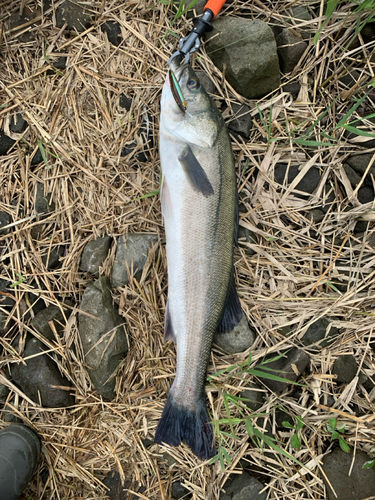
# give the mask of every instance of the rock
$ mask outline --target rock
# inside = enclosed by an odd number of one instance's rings
[[[136,159],[140,162],[146,162],[150,157],[154,144],[153,134],[152,129],[152,117],[148,112],[144,121],[141,126],[138,138],[138,142],[133,142],[127,145],[121,152],[121,156],[127,156],[132,154],[137,148],[142,150],[136,155]]]
[[[271,29],[264,21],[227,17],[220,17],[213,22],[213,31],[206,36],[206,47],[207,53],[214,63],[220,70],[225,72],[225,77],[235,90],[243,96],[250,99],[260,98],[278,88],[280,83],[279,65],[275,39]]]
[[[318,209],[313,209],[309,211],[306,215],[306,218],[314,223],[319,223],[324,219],[325,215],[325,214],[322,210],[317,208]]]
[[[240,321],[237,326],[233,328],[230,332],[220,333],[216,333],[214,338],[214,342],[221,348],[227,352],[232,353],[237,353],[242,352],[249,348],[254,342],[255,338],[255,334],[253,330],[249,327],[247,318],[244,312]]]
[[[45,266],[50,270],[56,269],[61,266],[61,262],[60,259],[63,255],[65,250],[65,246],[61,245],[61,246],[54,247],[50,250],[48,247],[46,254],[42,255],[42,261]]]
[[[142,494],[146,489],[144,486],[134,484],[131,480],[126,480],[123,485],[122,482],[121,477],[118,471],[110,471],[103,481],[103,483],[108,489],[107,496],[112,500],[131,500],[135,499],[146,498],[142,495],[141,497],[137,495],[129,494],[127,490],[129,489]]]
[[[44,161],[43,158],[40,148],[38,147],[37,151],[36,152],[32,158],[31,161],[31,165],[33,166],[38,164]]]
[[[119,23],[117,22],[112,21],[108,21],[102,25],[100,27],[103,32],[106,33],[108,38],[109,42],[116,46],[119,46],[122,40],[121,33],[121,28]]]
[[[352,187],[354,188],[358,185],[361,180],[361,176],[349,165],[345,163],[343,164],[343,168],[350,182]]]
[[[110,246],[112,242],[112,238],[107,235],[106,236],[98,238],[87,243],[84,248],[81,259],[80,264],[80,269],[84,271],[92,274],[96,277],[99,277],[99,269],[103,264],[108,254]]]
[[[265,385],[275,392],[281,392],[293,382],[296,381],[305,369],[311,357],[301,349],[293,348],[283,356],[273,361],[270,361],[257,366],[257,370],[265,373],[269,375],[275,375],[291,382],[278,381],[263,377],[259,375],[257,376],[262,380]],[[271,359],[277,357],[273,354],[269,356]]]
[[[93,385],[103,398],[111,399],[114,397],[115,381],[114,375],[128,348],[124,325],[125,320],[118,314],[118,308],[112,301],[110,281],[107,277],[103,276],[94,282],[89,283],[83,294],[80,310],[95,316],[98,320],[79,312],[79,333],[85,358],[85,362],[89,376]]]
[[[241,475],[236,475],[234,479],[230,481],[228,486],[224,485],[224,491],[221,492],[219,499],[222,500],[266,500],[267,496],[267,491],[260,493],[264,486],[263,484],[254,477],[244,471]]]
[[[19,31],[23,30],[22,26],[28,23],[38,16],[40,12],[36,10],[33,11],[27,7],[24,7],[21,15],[18,11],[12,13],[9,19],[9,29],[13,30],[18,27],[20,27]],[[19,41],[25,43],[32,41],[35,41],[35,37],[31,29],[34,26],[36,26],[36,22],[34,25],[29,25],[29,29],[28,29],[18,37]]]
[[[170,467],[171,467],[174,465],[178,464],[178,462],[175,457],[170,454],[167,452],[163,452],[162,455],[163,460],[167,462],[167,466]]]
[[[0,156],[5,156],[15,143],[16,141],[13,139],[4,134],[3,130],[0,129]]]
[[[265,395],[264,391],[259,384],[253,383],[249,383],[243,392],[238,395],[247,400],[242,402],[249,408],[255,412],[259,410],[263,406],[264,402],[264,395]]]
[[[358,201],[363,204],[371,202],[374,200],[374,190],[372,186],[362,186],[358,191],[357,198],[358,196]]]
[[[254,244],[258,244],[255,233],[247,228],[243,227],[244,226],[239,226],[238,235],[238,239],[239,245],[243,244],[244,245],[245,253],[248,255],[254,255],[256,251],[246,245],[246,243]]]
[[[186,487],[182,485],[180,481],[176,481],[172,483],[172,498],[177,500],[182,498],[187,500],[191,498],[192,496],[189,492],[189,491]]]
[[[67,24],[67,28],[74,31],[82,32],[89,28],[91,24],[92,20],[92,14],[85,7],[73,2],[69,0],[65,0],[56,10],[56,24],[58,28],[62,28],[66,22]]]
[[[38,183],[37,188],[35,199],[35,205],[34,203],[35,210],[38,214],[42,214],[47,215],[55,210],[55,204],[50,197],[52,196],[44,195],[44,183]]]
[[[354,378],[357,374],[359,368],[354,356],[352,355],[339,355],[333,364],[332,373],[337,376],[336,381],[342,383],[350,383]],[[367,378],[363,373],[359,373],[359,382],[364,383]]]
[[[119,102],[120,107],[124,108],[128,111],[130,111],[132,103],[132,99],[128,97],[124,94],[123,93],[120,95]]]
[[[47,70],[47,75],[53,75],[57,73],[56,69],[57,70],[66,70],[67,58],[66,56],[60,56],[55,60],[50,60],[50,64],[51,64],[53,68]]]
[[[359,235],[360,232],[362,237],[363,237],[363,233],[368,229],[369,223],[368,221],[358,220],[360,221],[357,221],[355,226],[353,230],[354,233]]]
[[[249,140],[252,127],[252,119],[250,113],[250,108],[246,105],[240,105],[234,102],[232,105],[233,114],[227,122],[227,126],[230,131],[234,132],[239,135],[243,138]]]
[[[16,113],[16,119],[13,114],[11,115],[9,128],[12,132],[17,133],[21,133],[25,131],[28,126],[28,125],[27,121],[23,119],[22,115],[20,113]]]
[[[318,185],[320,181],[320,172],[318,168],[313,166],[308,171],[295,188],[295,190],[304,192],[312,194]],[[276,183],[277,182],[280,184],[284,184],[287,171],[288,171],[287,183],[290,184],[297,176],[300,172],[299,166],[295,165],[290,165],[288,169],[288,164],[277,164],[274,171]],[[295,195],[301,198],[305,199],[307,197],[296,193]]]
[[[351,468],[353,460],[353,454],[345,452],[338,447],[323,458],[323,470],[327,478],[323,475],[323,479],[326,484],[326,488],[327,500],[363,500],[373,498],[375,494],[375,468],[363,469],[363,465],[371,459],[367,454],[357,448],[353,468]],[[329,485],[331,484],[336,493],[337,498]]]
[[[346,86],[346,87],[351,88],[360,80],[361,74],[356,70],[347,70],[349,71],[345,71],[343,75],[339,77],[339,81]]]
[[[317,345],[315,346],[320,350],[325,347],[334,342],[339,334],[337,327],[331,327],[328,334],[328,328],[332,321],[328,319],[323,317],[311,324],[302,338],[301,341],[305,346]]]
[[[292,25],[296,25],[295,30],[301,33],[303,39],[308,40],[311,36],[309,31],[307,27],[298,27],[299,24],[301,24],[301,21],[308,21],[312,19],[310,12],[306,6],[302,5],[293,5],[290,9]]]
[[[9,329],[11,324],[8,320],[8,316],[7,312],[9,313],[14,305],[14,301],[9,297],[0,293],[0,307],[6,311],[0,310],[0,335],[6,334]],[[0,292],[9,293],[13,293],[12,289],[10,288],[11,282],[0,278]]]
[[[276,40],[277,46],[277,53],[278,53],[281,71],[284,73],[288,73],[292,71],[295,67],[304,53],[307,47],[307,43],[303,41],[303,39],[295,35],[291,30],[287,29],[283,29],[281,33],[277,36]]]
[[[10,390],[6,385],[2,384],[0,384],[0,403],[4,403],[5,402],[10,391]]]
[[[205,89],[207,93],[214,94],[216,90],[215,86],[213,82],[209,76],[203,71],[196,71],[196,74],[199,80]]]
[[[4,211],[0,211],[0,233],[1,235],[8,234],[10,230],[9,228],[7,229],[5,229],[3,228],[11,223],[11,218],[9,214],[8,213]]]
[[[158,235],[154,234],[140,233],[133,233],[119,239],[116,254],[115,261],[113,265],[111,279],[114,287],[124,286],[129,283],[129,278],[127,266],[137,279],[140,277],[142,269],[147,259],[149,251],[153,245],[157,243],[158,239]]]
[[[301,88],[301,84],[299,83],[290,83],[283,85],[283,91],[286,92],[290,93],[292,96],[293,100],[296,100],[299,94]]]
[[[25,363],[12,364],[11,373],[15,384],[19,386],[26,395],[34,401],[38,403],[40,398],[43,407],[51,407],[53,408],[66,407],[74,404],[74,399],[69,390],[60,389],[60,387],[68,387],[72,385],[60,372],[56,364],[50,356],[50,353],[40,355],[46,348],[43,343],[34,337],[30,337],[26,342],[23,358],[29,357]]]
[[[54,340],[55,336],[49,322],[53,322],[55,328],[58,335],[62,335],[66,324],[66,321],[69,317],[71,313],[71,309],[66,307],[62,304],[61,306],[64,310],[64,314],[62,313],[61,308],[55,305],[51,305],[37,313],[31,321],[31,326],[42,335],[46,338],[50,340]]]

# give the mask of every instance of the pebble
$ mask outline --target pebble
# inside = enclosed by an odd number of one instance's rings
[[[216,333],[214,338],[214,342],[221,348],[225,351],[232,354],[242,352],[249,348],[254,343],[255,339],[255,334],[253,330],[249,327],[248,321],[246,315],[243,313],[242,317],[238,325],[233,328],[230,332],[220,333]]]
[[[187,500],[191,498],[192,496],[188,489],[184,486],[182,485],[180,481],[176,481],[172,483],[172,498],[176,500],[182,499]]]
[[[361,180],[362,177],[349,165],[347,163],[343,163],[343,168],[350,182],[352,187],[354,188],[358,185]]]
[[[58,268],[61,266],[61,262],[60,258],[64,255],[65,250],[65,246],[64,245],[60,245],[47,250],[42,256],[42,260],[43,264],[48,268],[46,269],[53,270]]]
[[[277,51],[279,58],[281,71],[284,73],[288,73],[292,71],[295,67],[304,53],[307,47],[307,43],[303,41],[303,39],[295,35],[291,30],[287,29],[283,29],[276,39],[277,47]]]
[[[95,277],[99,277],[99,271],[104,262],[107,257],[112,242],[112,238],[107,235],[103,237],[100,237],[87,243],[84,248],[81,258],[80,265],[80,269],[85,272],[92,273]]]
[[[109,42],[116,46],[119,46],[122,40],[121,32],[121,28],[119,23],[114,21],[107,21],[107,22],[101,25],[100,27],[103,32],[107,35]]]
[[[252,119],[250,113],[250,108],[246,105],[241,105],[233,102],[232,107],[233,114],[227,122],[227,126],[230,131],[236,133],[241,137],[247,140],[250,138],[250,134],[252,129]]]
[[[111,279],[114,287],[126,286],[129,282],[129,276],[127,268],[131,271],[133,268],[133,273],[136,279],[140,278],[142,269],[146,262],[149,251],[158,241],[158,234],[136,233],[132,233],[119,239],[114,263],[113,265]]]
[[[320,172],[318,168],[313,166],[308,171],[295,188],[295,190],[300,191],[307,193],[312,194],[318,185],[321,179]],[[277,164],[274,171],[275,179],[279,184],[284,184],[286,175],[288,171],[287,182],[289,185],[298,175],[300,173],[299,166],[295,165],[290,165],[288,169],[288,164]],[[295,193],[295,195],[301,198],[305,198],[307,197],[301,194]]]
[[[347,164],[362,176],[366,171],[373,157],[373,153],[368,153],[370,154],[353,155],[347,158],[346,161]],[[368,175],[375,175],[375,160],[371,166],[369,170]]]
[[[38,183],[36,193],[34,205],[35,210],[38,214],[42,214],[46,215],[54,211],[55,211],[55,204],[49,195],[44,194],[44,183]]]
[[[361,500],[373,498],[375,494],[375,468],[363,469],[363,465],[371,458],[364,452],[357,449],[352,469],[353,458],[353,454],[344,452],[341,448],[337,447],[332,452],[323,458],[323,469],[324,473],[327,477],[327,479],[322,475],[326,488],[327,500]],[[331,484],[336,493],[336,497],[329,484]]]
[[[263,406],[265,398],[265,394],[264,389],[262,389],[260,385],[256,383],[249,383],[246,387],[238,396],[247,400],[242,402],[249,408],[255,412],[259,410]]]
[[[1,235],[8,234],[10,230],[9,228],[7,229],[5,229],[3,228],[11,223],[11,215],[4,211],[0,211],[0,233]]]
[[[239,94],[249,99],[260,98],[279,87],[280,81],[279,63],[275,39],[272,30],[264,21],[223,16],[213,21],[213,31],[208,33],[205,37],[207,54],[222,72],[225,65],[225,76],[227,80]]]
[[[85,359],[85,365],[92,383],[102,397],[110,400],[114,398],[115,382],[115,377],[112,377],[128,350],[128,344],[124,326],[125,320],[119,315],[117,306],[112,300],[110,281],[105,275],[97,280],[88,284],[83,294],[80,310],[98,318],[97,320],[80,312],[78,316],[79,322],[78,330]]]
[[[339,355],[335,361],[332,368],[332,374],[336,375],[336,382],[345,383],[350,383],[354,378],[357,374],[359,368],[355,358],[353,355]],[[359,373],[359,383],[363,383],[368,379],[363,373]]]
[[[220,494],[219,500],[266,500],[267,496],[267,491],[260,493],[264,486],[261,482],[251,475],[244,471],[241,475],[235,475],[234,479],[229,479],[229,485],[225,484],[224,487],[225,493],[223,490]]]
[[[18,27],[22,26],[38,16],[40,12],[36,10],[33,11],[27,7],[24,6],[22,14],[19,13],[19,10],[11,14],[9,20],[9,29],[13,30]],[[31,41],[35,41],[35,37],[34,32],[30,31],[33,26],[31,24],[30,28],[23,33],[18,38],[19,42],[26,43]],[[33,25],[36,26],[36,23]]]
[[[6,334],[10,327],[12,323],[7,322],[8,318],[8,314],[0,309],[0,335],[2,336]],[[14,305],[14,301],[9,297],[5,295],[0,295],[0,307],[4,309],[9,312]],[[0,278],[0,291],[7,293],[13,293],[12,289],[10,288],[11,282]]]
[[[132,103],[132,99],[128,97],[124,94],[122,93],[120,96],[119,100],[119,104],[120,106],[128,111],[130,111]]]
[[[329,334],[327,336],[328,327],[332,321],[324,317],[317,320],[311,324],[304,335],[301,340],[304,346],[309,346],[313,345],[320,350],[325,347],[334,342],[339,334],[338,328],[334,326],[330,328]]]
[[[374,190],[372,186],[366,186],[366,185],[359,188],[357,196],[358,197],[358,201],[363,204],[372,202],[374,199]]]
[[[23,119],[21,113],[17,113],[15,118],[13,114],[12,114],[10,119],[10,123],[9,127],[12,132],[17,133],[21,133],[25,131],[28,126],[28,125],[27,121]]]
[[[62,335],[67,321],[71,313],[71,309],[64,307],[63,303],[60,307],[55,305],[51,305],[37,313],[31,321],[31,326],[42,335],[46,338],[50,340],[55,340],[55,335],[49,323],[52,321],[54,325],[56,331],[58,335]],[[64,310],[64,315],[61,311],[62,307]]]
[[[0,384],[0,403],[4,403],[5,402],[10,391],[10,390],[6,385],[2,384]]]
[[[268,374],[269,375],[275,375],[288,381],[280,381],[264,378],[258,374],[258,376],[268,388],[275,392],[281,392],[293,382],[296,381],[303,372],[310,360],[310,356],[301,349],[293,348],[292,349],[279,358],[274,361],[264,363],[264,369],[261,364],[257,366],[257,370]],[[270,355],[270,359],[275,358],[277,354]]]
[[[292,96],[293,100],[296,100],[299,94],[301,88],[301,84],[296,82],[297,83],[288,83],[284,85],[283,86],[283,91],[286,92],[290,93]]]
[[[47,349],[44,344],[34,337],[29,337],[26,343],[23,358],[29,358],[24,363],[12,364],[11,373],[13,380],[29,398],[38,403],[40,398],[43,407],[48,407],[57,408],[70,406],[74,404],[74,399],[69,390],[60,389],[59,387],[70,387],[71,383],[61,374],[54,360],[50,357],[52,353],[39,355]]]
[[[144,486],[133,484],[131,480],[127,480],[123,483],[120,475],[118,471],[112,471],[104,478],[103,483],[108,489],[107,496],[112,500],[126,500],[146,498],[143,496],[133,495],[129,496],[129,494],[126,490],[130,489],[135,492],[141,493],[145,492],[146,488]]]
[[[67,58],[66,56],[59,56],[57,59],[53,60],[51,60],[51,64],[53,68],[51,68],[48,70],[47,71],[47,75],[54,75],[58,72],[56,70],[66,70]]]
[[[0,156],[5,156],[15,143],[16,141],[13,139],[9,137],[0,129]]]
[[[44,161],[43,158],[40,148],[38,147],[37,151],[36,152],[32,158],[31,161],[31,165],[34,166]]]

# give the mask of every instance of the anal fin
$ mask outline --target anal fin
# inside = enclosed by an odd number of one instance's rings
[[[176,336],[173,327],[172,321],[170,316],[169,307],[169,303],[167,302],[166,310],[165,314],[164,333],[164,342],[171,340],[175,343],[177,342]]]
[[[223,333],[231,331],[240,321],[243,313],[241,307],[236,288],[235,283],[235,278],[234,271],[233,269],[231,281],[229,287],[226,301],[221,321],[219,323],[217,330],[218,333]]]

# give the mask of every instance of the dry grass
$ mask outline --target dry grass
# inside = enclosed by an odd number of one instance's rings
[[[176,38],[167,33],[171,8],[158,2],[87,1],[97,20],[85,33],[68,36],[66,31],[56,28],[46,12],[24,30],[35,33],[35,41],[20,42],[20,32],[8,30],[7,19],[21,4],[13,0],[0,0],[0,127],[8,132],[11,113],[22,112],[30,126],[22,136],[9,133],[19,142],[8,156],[0,158],[0,209],[9,213],[14,224],[10,233],[0,235],[2,276],[18,283],[20,275],[27,279],[13,288],[15,304],[11,314],[14,327],[0,340],[3,347],[2,370],[20,360],[9,345],[20,332],[21,348],[33,313],[26,294],[33,286],[48,306],[68,295],[79,307],[80,297],[90,277],[78,271],[80,257],[85,243],[102,234],[117,237],[130,231],[159,233],[161,244],[139,284],[135,281],[114,296],[127,323],[132,346],[117,375],[117,398],[103,403],[94,391],[85,372],[77,332],[77,308],[70,318],[61,341],[49,343],[53,356],[74,387],[77,405],[64,410],[43,409],[14,386],[8,398],[8,408],[41,435],[44,445],[39,471],[24,497],[32,499],[105,499],[102,479],[111,470],[118,470],[122,478],[133,482],[130,488],[145,487],[140,499],[169,499],[172,480],[182,480],[196,499],[216,499],[229,474],[240,472],[239,459],[265,483],[270,499],[325,498],[320,462],[330,443],[325,425],[333,415],[346,424],[346,438],[353,449],[372,450],[375,434],[373,429],[374,391],[368,392],[356,379],[348,386],[338,386],[331,374],[332,363],[340,354],[354,354],[359,365],[370,378],[375,372],[373,344],[374,288],[374,251],[368,242],[374,223],[362,238],[352,232],[358,219],[374,221],[373,204],[360,205],[341,165],[348,155],[363,149],[359,141],[347,141],[336,125],[352,104],[352,94],[361,97],[375,71],[374,42],[345,50],[356,28],[349,4],[333,16],[315,46],[312,40],[296,68],[282,82],[299,81],[302,85],[299,97],[295,102],[281,90],[257,102],[267,123],[272,112],[271,129],[266,128],[255,105],[236,94],[202,50],[194,64],[213,76],[217,101],[248,103],[252,109],[255,123],[250,143],[233,142],[238,168],[239,196],[247,209],[240,223],[257,234],[256,254],[249,258],[242,245],[236,253],[238,288],[243,308],[258,336],[252,350],[253,361],[260,361],[266,352],[281,352],[299,343],[310,323],[323,316],[334,317],[341,336],[333,346],[318,353],[310,351],[311,361],[298,393],[268,394],[260,413],[266,414],[266,421],[254,418],[254,425],[263,426],[268,421],[283,447],[311,470],[310,474],[276,451],[265,453],[249,441],[244,424],[236,425],[237,439],[220,436],[233,462],[223,473],[218,462],[212,467],[199,462],[185,445],[171,451],[175,464],[167,465],[157,444],[146,449],[142,439],[152,437],[176,369],[173,346],[161,343],[166,296],[166,263],[159,197],[139,198],[158,189],[160,164],[156,146],[146,164],[120,155],[123,146],[136,140],[147,112],[152,116],[151,126],[157,138],[160,93],[169,56],[176,47]],[[284,14],[289,2],[236,1],[225,7],[223,15],[237,15],[241,6],[249,16],[284,25],[299,24],[314,34],[325,18],[321,16],[311,21],[294,21]],[[314,164],[322,171],[322,181],[308,201],[296,197],[293,185],[281,187],[274,181],[273,168],[277,160],[300,165],[305,174]],[[238,371],[213,379],[206,387],[213,418],[225,418],[222,392],[237,393],[252,377]],[[290,448],[290,432],[276,431],[275,410],[279,408],[305,419],[300,451]],[[43,220],[43,230],[34,238],[41,221],[35,214],[34,203],[37,183],[53,196],[57,209]],[[290,140],[290,129],[299,126],[304,133],[327,108],[325,119],[317,122],[309,139],[323,143],[311,148]],[[214,349],[209,374],[246,359],[250,352],[230,356]],[[108,19],[121,23],[123,43],[115,49],[98,26]],[[337,80],[347,63],[364,77],[353,92]],[[61,244],[66,245],[59,270],[48,270],[40,257]],[[337,203],[329,208],[322,223],[314,224],[305,216],[308,209],[324,205],[332,192]],[[46,73],[55,54],[68,55],[67,70],[50,75]],[[47,161],[32,167],[30,158],[40,142],[47,153]],[[134,98],[129,113],[118,106],[121,92]],[[172,28],[178,36],[187,32],[191,23],[182,18]],[[108,275],[114,255],[112,251],[102,271]],[[342,292],[332,289],[331,282],[348,284]],[[324,131],[334,137],[333,145],[324,145]],[[293,335],[284,338],[279,329],[289,326]],[[298,3],[321,9],[320,1]],[[36,1],[22,1],[21,5],[36,9]],[[337,68],[333,75],[328,72],[329,61]],[[330,395],[336,400],[332,408],[326,406]]]

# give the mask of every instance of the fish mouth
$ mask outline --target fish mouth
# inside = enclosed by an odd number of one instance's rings
[[[181,78],[185,70],[189,65],[189,63],[185,63],[181,65],[178,60],[178,58],[174,58],[171,63],[170,67],[175,75],[177,80],[178,80],[179,84],[181,83]]]

